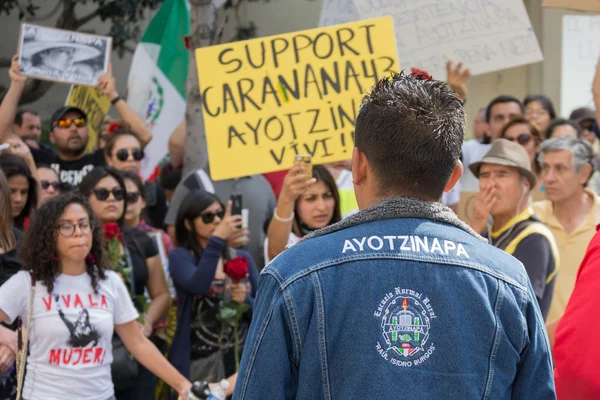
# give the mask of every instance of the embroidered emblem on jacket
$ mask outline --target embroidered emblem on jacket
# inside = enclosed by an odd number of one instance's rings
[[[426,361],[431,355],[435,349],[431,336],[431,324],[437,317],[430,302],[429,298],[418,292],[411,289],[395,288],[393,292],[387,293],[381,301],[373,315],[380,320],[381,337],[376,344],[376,350],[383,359],[394,365],[402,367],[410,367],[418,365]]]

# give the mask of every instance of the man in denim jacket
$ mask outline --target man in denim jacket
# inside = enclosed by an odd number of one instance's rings
[[[459,160],[466,117],[461,103],[443,82],[400,76],[382,79],[363,101],[356,123],[353,168],[355,191],[361,213],[314,233],[278,256],[261,274],[257,298],[234,395],[235,400],[299,400],[424,398],[429,399],[555,399],[550,350],[537,302],[523,265],[510,255],[491,246],[439,202],[443,192],[451,190],[463,172]]]

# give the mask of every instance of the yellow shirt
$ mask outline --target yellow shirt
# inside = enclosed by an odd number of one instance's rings
[[[574,287],[579,267],[589,244],[596,231],[596,227],[600,222],[600,197],[587,188],[586,193],[593,197],[593,204],[590,211],[576,228],[569,235],[553,214],[552,203],[547,200],[536,202],[532,206],[537,217],[551,229],[558,245],[560,257],[560,270],[556,279],[554,294],[547,321],[551,322],[562,316]]]

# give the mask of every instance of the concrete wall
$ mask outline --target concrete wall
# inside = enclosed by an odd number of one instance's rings
[[[509,69],[472,78],[469,87],[470,93],[467,105],[467,113],[471,118],[478,108],[484,106],[495,96],[508,93],[523,99],[528,93],[542,93],[548,95],[558,108],[560,104],[561,38],[561,30],[562,16],[574,12],[560,9],[542,8],[539,0],[524,0],[545,58],[543,62],[527,66]],[[266,3],[261,2],[249,4],[241,10],[242,18],[257,23],[259,37],[317,27],[322,0],[271,0]],[[18,38],[19,24],[16,13],[9,16],[0,16],[0,29],[4,40],[0,41],[0,57],[8,57],[16,51]],[[68,85],[56,84],[42,99],[29,106],[45,114],[49,114],[64,102],[68,91]],[[113,56],[113,68],[120,90],[124,92],[132,54],[127,54],[123,59]],[[84,28],[100,34],[105,33],[109,27],[96,19]],[[48,12],[58,0],[43,0],[35,3],[43,4],[40,14]],[[0,84],[7,84],[8,80],[6,70],[0,70]],[[54,25],[55,17],[41,22],[44,25]],[[78,6],[77,11],[84,13],[89,6]],[[471,135],[469,127],[467,136]]]

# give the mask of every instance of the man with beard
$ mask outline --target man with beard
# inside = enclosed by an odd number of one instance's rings
[[[103,149],[99,149],[90,154],[84,154],[89,138],[87,114],[79,108],[65,106],[55,111],[50,120],[50,141],[56,148],[58,154],[42,149],[30,148],[36,164],[50,165],[58,172],[61,182],[75,186],[79,184],[88,172],[96,166],[105,164]],[[138,137],[143,145],[148,144],[153,135],[142,118],[130,108],[116,90],[115,79],[112,75],[112,69],[109,64],[108,72],[99,78],[98,87],[112,103],[120,114],[122,120],[130,125],[132,130]],[[0,142],[5,142],[11,134],[19,100],[23,91],[27,78],[21,74],[21,69],[18,63],[18,56],[14,56],[9,73],[11,85],[0,107]]]

